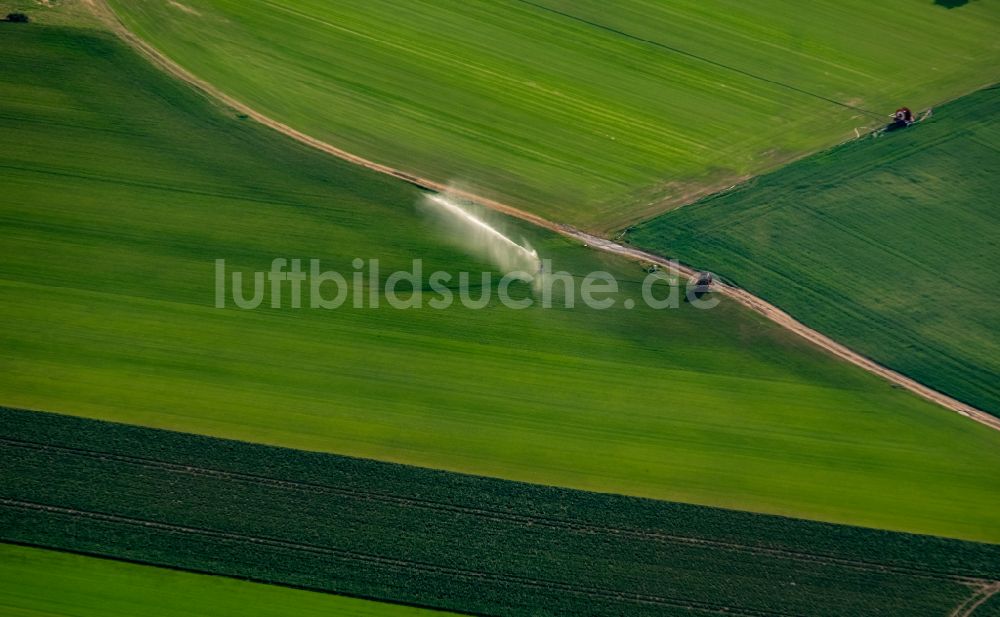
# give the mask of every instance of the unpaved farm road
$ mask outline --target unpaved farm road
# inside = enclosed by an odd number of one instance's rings
[[[579,241],[590,247],[634,260],[658,264],[681,276],[693,277],[698,274],[692,269],[663,257],[592,235],[567,225],[559,224],[506,204],[465,191],[453,189],[446,184],[417,176],[367,159],[310,136],[253,109],[191,73],[130,31],[118,18],[105,0],[82,0],[115,34],[158,67],[208,95],[229,108],[304,144],[352,163],[399,179],[424,189],[437,192],[446,192],[458,198],[478,204]],[[838,357],[928,400],[999,431],[1000,418],[937,391],[880,364],[850,349],[800,322],[776,306],[740,288],[716,282],[713,289]]]

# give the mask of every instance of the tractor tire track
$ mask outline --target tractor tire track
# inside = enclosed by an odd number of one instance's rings
[[[367,491],[313,482],[279,479],[255,474],[174,463],[143,457],[94,451],[66,446],[59,446],[9,438],[0,438],[0,445],[10,448],[20,448],[49,453],[63,453],[91,459],[138,466],[196,477],[207,477],[311,493],[336,495],[362,501],[370,501],[403,507],[470,516],[493,521],[542,527],[573,533],[602,534],[663,543],[717,549],[756,556],[763,556],[800,562],[822,564],[881,574],[891,574],[964,584],[976,588],[993,583],[990,579],[975,576],[952,574],[919,567],[894,565],[827,555],[745,544],[631,528],[608,526],[539,515],[516,513],[502,510],[458,505],[453,503]]]
[[[979,607],[984,604],[1000,591],[1000,582],[993,583],[984,585],[965,601],[949,613],[949,617],[971,617]]]
[[[322,555],[343,561],[364,563],[411,572],[415,571],[433,575],[440,575],[472,581],[496,583],[502,585],[512,584],[545,591],[565,593],[618,603],[623,601],[639,604],[681,608],[709,613],[750,617],[792,617],[791,614],[761,609],[743,608],[735,609],[729,606],[693,600],[603,588],[509,574],[504,574],[447,566],[414,560],[386,557],[374,554],[264,537],[175,524],[13,499],[0,498],[0,507],[92,520],[119,525],[148,528],[163,532],[245,544],[254,544],[274,548]]]
[[[356,165],[396,178],[425,190],[448,193],[460,199],[472,202],[581,242],[590,247],[634,260],[655,263],[681,275],[692,277],[698,275],[694,269],[663,257],[598,237],[568,225],[558,224],[515,207],[462,190],[455,190],[443,183],[414,175],[360,156],[308,135],[255,110],[190,72],[129,30],[104,0],[82,0],[111,31],[155,66],[207,95],[227,107],[306,145]],[[743,289],[715,282],[714,290],[841,359],[909,391],[929,401],[996,430],[1000,430],[1000,418],[933,389],[856,352],[802,323],[777,307]]]

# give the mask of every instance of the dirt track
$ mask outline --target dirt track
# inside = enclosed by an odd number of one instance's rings
[[[973,615],[977,609],[988,601],[995,595],[1000,592],[1000,582],[993,583],[984,585],[969,598],[950,613],[948,617],[969,617]]]
[[[312,137],[256,111],[189,72],[128,30],[119,20],[104,0],[82,0],[120,38],[161,69],[186,82],[235,111],[309,146],[352,163],[399,179],[424,189],[451,194],[579,241],[591,247],[638,261],[655,263],[689,278],[697,274],[694,270],[660,256],[589,234],[567,225],[558,224],[517,208],[464,191],[452,189],[443,183],[412,175],[399,170],[364,158]],[[838,357],[928,400],[994,429],[1000,430],[999,418],[923,385],[856,352],[803,324],[776,306],[740,288],[716,282],[713,289]]]

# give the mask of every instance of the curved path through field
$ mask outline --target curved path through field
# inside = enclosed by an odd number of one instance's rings
[[[445,192],[576,240],[590,247],[634,260],[658,264],[682,276],[693,277],[697,274],[693,269],[663,257],[592,235],[570,226],[556,223],[512,206],[465,191],[453,189],[442,183],[408,173],[367,159],[310,136],[253,109],[191,73],[128,30],[104,0],[82,0],[116,35],[159,68],[210,96],[231,109],[311,147],[349,162],[399,179],[427,190]],[[876,362],[850,349],[800,322],[776,306],[740,288],[720,283],[713,283],[713,289],[840,358],[926,399],[999,431],[1000,418],[939,392]]]

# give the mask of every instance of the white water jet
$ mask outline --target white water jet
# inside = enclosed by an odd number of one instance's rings
[[[486,258],[505,274],[522,270],[533,277],[541,270],[541,261],[536,251],[528,246],[522,246],[482,219],[469,211],[461,205],[441,194],[431,194],[426,196],[426,200],[454,231],[456,241],[467,249],[481,257]]]

